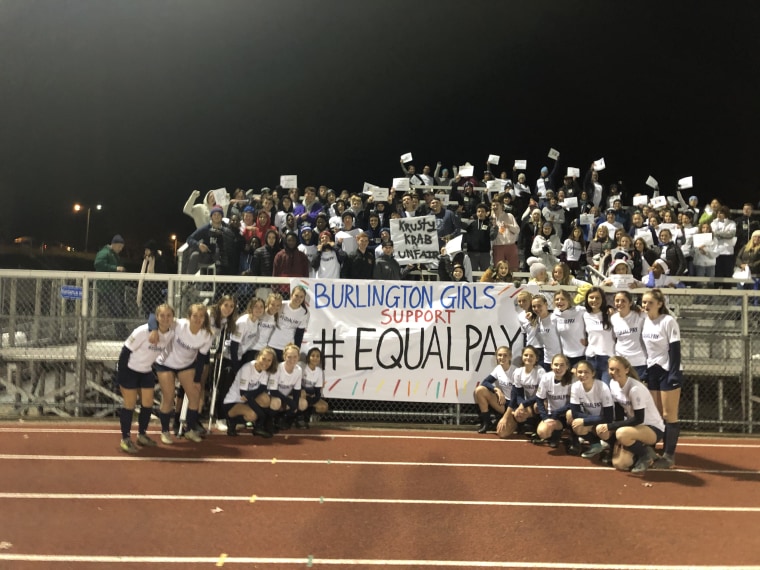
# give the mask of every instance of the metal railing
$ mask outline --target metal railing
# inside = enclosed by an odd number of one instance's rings
[[[182,317],[191,302],[211,303],[223,294],[234,294],[242,308],[253,295],[264,296],[274,287],[288,286],[289,279],[232,276],[146,275],[141,287],[135,274],[1,270],[0,275],[0,419],[28,415],[55,415],[63,417],[95,417],[115,414],[122,400],[111,384],[120,351],[127,334],[145,321],[146,313],[168,299]],[[670,310],[677,316],[681,330],[684,373],[680,418],[686,430],[756,434],[760,429],[760,292],[731,289],[667,289]],[[454,425],[474,422],[477,413],[474,404],[436,404],[332,399],[328,420],[358,422],[398,422]],[[137,302],[137,290],[141,290],[142,302]]]

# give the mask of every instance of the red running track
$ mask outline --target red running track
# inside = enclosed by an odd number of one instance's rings
[[[681,438],[677,469],[634,476],[519,439],[504,441],[470,432],[450,431],[344,429],[292,430],[267,441],[244,434],[235,439],[216,433],[200,444],[180,441],[129,456],[118,450],[119,432],[112,424],[0,423],[0,568],[202,568],[221,567],[272,568],[369,568],[382,565],[404,568],[446,567],[453,568],[760,568],[760,440]]]

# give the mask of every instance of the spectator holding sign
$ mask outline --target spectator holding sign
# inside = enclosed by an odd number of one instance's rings
[[[441,246],[451,239],[460,235],[461,231],[461,222],[458,216],[449,210],[443,208],[441,201],[437,197],[433,197],[430,202],[430,212],[435,218],[436,229],[439,240],[439,246]]]
[[[491,265],[491,241],[496,235],[498,231],[496,227],[491,225],[491,221],[489,217],[489,207],[484,203],[477,204],[476,215],[476,219],[467,225],[465,229],[465,238],[467,245],[467,255],[470,259],[473,270],[478,271],[486,271]]]
[[[491,240],[491,246],[493,261],[494,265],[500,261],[506,261],[511,268],[519,268],[519,255],[517,241],[520,235],[520,228],[513,214],[509,213],[504,210],[503,199],[501,196],[496,196],[491,203],[491,213],[492,227],[495,227],[496,231]],[[508,193],[504,196],[510,196]]]
[[[732,277],[734,269],[734,244],[736,241],[736,223],[727,217],[730,212],[728,207],[720,205],[717,209],[717,217],[711,223],[712,233],[717,246],[717,253],[715,273],[716,277]]]

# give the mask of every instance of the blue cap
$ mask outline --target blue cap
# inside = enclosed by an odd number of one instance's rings
[[[541,172],[544,173],[544,172],[548,173],[549,171],[548,167],[544,166],[541,168]]]

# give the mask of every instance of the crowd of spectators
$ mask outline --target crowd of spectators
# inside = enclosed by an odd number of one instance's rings
[[[760,224],[750,203],[743,204],[741,217],[731,220],[729,208],[715,197],[703,209],[697,196],[660,196],[658,188],[650,189],[651,194],[630,192],[620,180],[605,185],[602,173],[591,166],[582,179],[569,170],[563,175],[556,160],[551,170],[544,166],[533,185],[521,170],[503,171],[497,177],[487,168],[481,178],[460,176],[457,170],[425,166],[419,174],[413,165],[401,163],[403,175],[411,180],[408,192],[390,188],[387,200],[376,201],[371,193],[336,191],[325,186],[300,188],[262,188],[259,192],[236,189],[223,207],[211,191],[196,205],[199,192],[192,192],[183,211],[194,219],[196,230],[188,237],[182,273],[193,273],[212,264],[218,275],[371,279],[408,279],[420,275],[414,269],[427,269],[448,280],[493,279],[500,264],[503,275],[524,271],[537,274],[563,264],[574,278],[601,282],[607,276],[611,283],[639,283],[653,287],[676,283],[679,276],[732,277],[737,270],[748,270],[752,277],[744,287],[754,287],[760,274],[760,253],[754,239],[760,237]],[[390,238],[390,219],[434,215],[440,249],[452,238],[463,235],[463,249],[451,256],[443,248],[440,263],[421,265],[398,265]],[[629,278],[611,277],[629,274]]]

